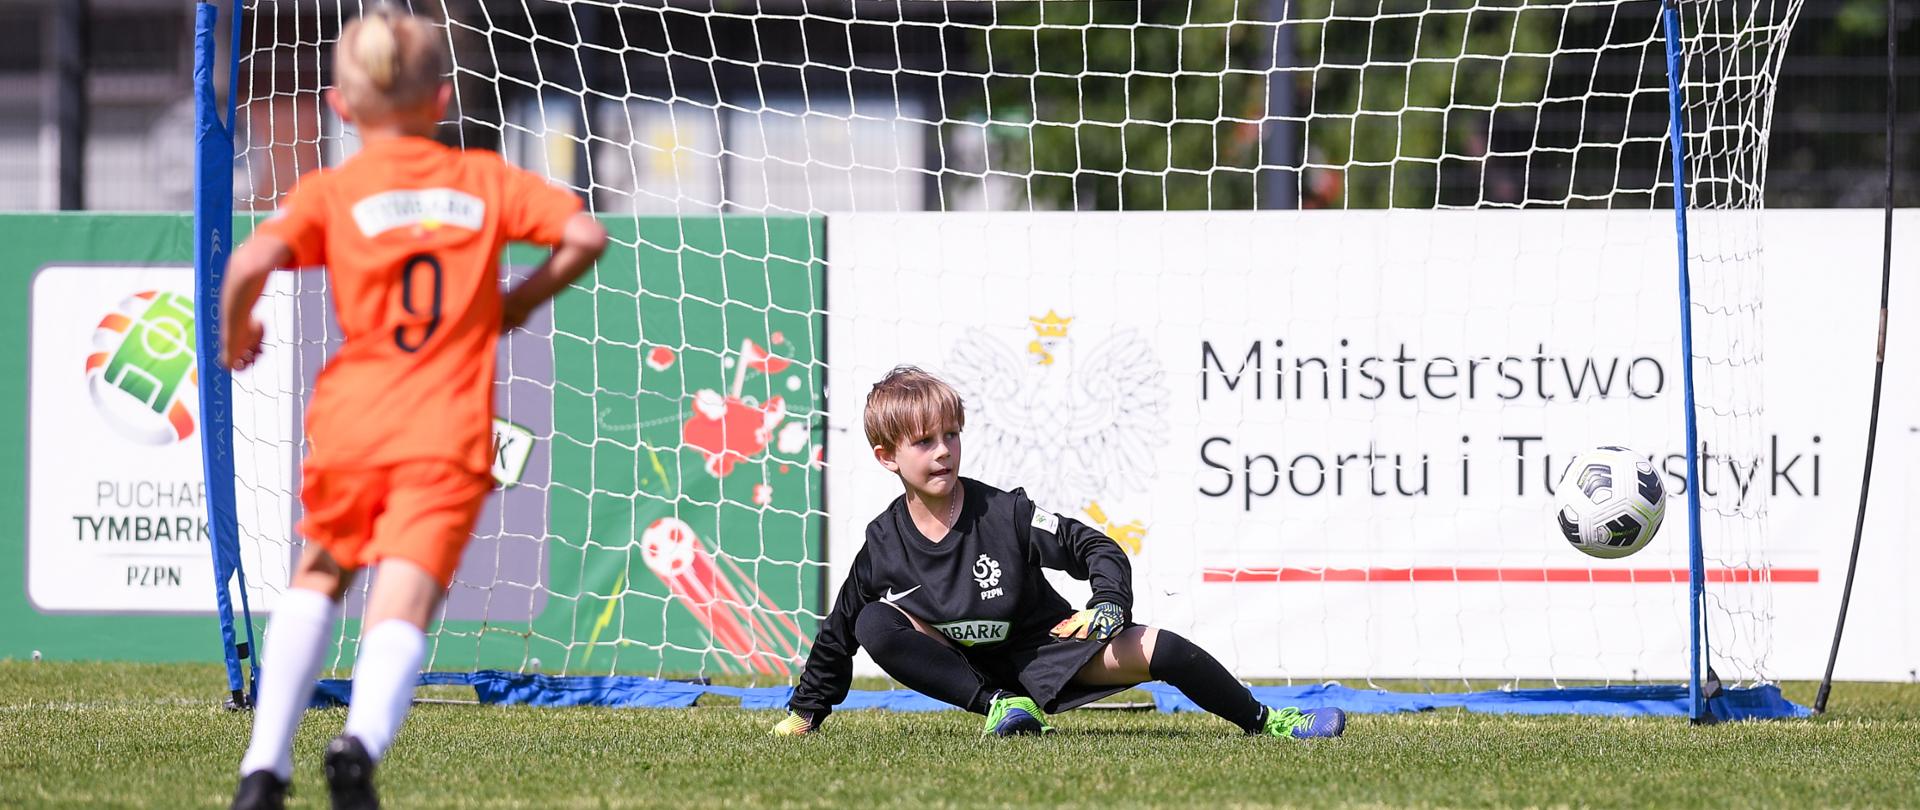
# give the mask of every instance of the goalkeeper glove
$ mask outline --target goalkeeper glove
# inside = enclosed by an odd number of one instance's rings
[[[1087,639],[1097,641],[1106,641],[1123,630],[1127,622],[1125,609],[1110,602],[1100,602],[1088,609],[1077,612],[1051,629],[1052,636],[1064,639]]]
[[[813,731],[814,725],[810,718],[796,713],[791,712],[770,730],[769,735],[779,737],[804,735]]]

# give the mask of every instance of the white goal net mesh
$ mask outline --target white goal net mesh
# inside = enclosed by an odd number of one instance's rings
[[[490,502],[435,633],[429,668],[792,678],[869,519],[900,491],[864,448],[858,409],[867,386],[894,363],[918,363],[952,380],[969,398],[968,476],[1033,492],[1045,507],[1104,528],[1134,555],[1139,620],[1188,633],[1244,677],[1633,680],[1685,674],[1687,558],[1668,95],[1661,4],[1650,0],[1170,0],[1138,3],[809,0],[416,0],[399,4],[444,22],[456,96],[442,139],[493,150],[582,194],[615,241],[595,272],[502,346],[497,395],[500,493]],[[1763,421],[1762,203],[1774,83],[1800,0],[1683,0],[1680,5],[1693,295],[1713,663],[1731,680],[1767,679],[1777,569],[1767,550],[1768,460],[1785,451]],[[325,106],[332,47],[356,0],[247,0],[244,9],[236,195],[242,215],[265,216],[303,173],[350,159],[358,140]],[[297,514],[300,403],[337,339],[320,274],[286,275],[269,296],[269,359],[236,381],[235,450],[248,575],[270,591],[285,584]],[[1558,537],[1548,490],[1574,451],[1618,443],[1651,456],[1671,492],[1666,526],[1650,548],[1622,561],[1584,558]],[[511,251],[504,264],[523,271],[539,257]],[[343,667],[356,645],[351,625],[339,642]]]

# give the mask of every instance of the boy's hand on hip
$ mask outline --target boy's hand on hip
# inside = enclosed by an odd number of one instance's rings
[[[1126,626],[1126,611],[1118,605],[1108,602],[1102,602],[1078,612],[1054,626],[1051,631],[1053,636],[1063,639],[1088,639],[1098,641],[1106,641],[1121,631]]]
[[[262,324],[248,316],[222,325],[220,363],[230,371],[242,371],[258,360],[263,347],[264,331]]]

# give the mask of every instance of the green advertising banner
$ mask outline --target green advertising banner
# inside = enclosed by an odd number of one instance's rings
[[[754,674],[783,677],[810,641],[824,593],[821,445],[824,439],[824,224],[819,218],[661,218],[609,221],[613,243],[593,274],[502,346],[496,403],[496,471],[504,489],[491,500],[453,588],[428,666],[440,670],[495,668],[574,674]],[[193,317],[179,306],[192,291],[189,220],[184,216],[0,215],[0,234],[15,291],[0,311],[0,375],[28,384],[0,387],[0,417],[15,440],[0,440],[0,622],[0,657],[211,661],[220,658],[198,459],[196,385],[147,386],[110,360],[134,345],[164,370],[197,348],[167,339]],[[285,580],[297,460],[291,442],[236,438],[237,455],[264,459],[252,470],[287,470],[284,480],[242,482],[242,543],[260,610]],[[262,315],[287,338],[285,384],[304,391],[337,338],[320,283],[291,284]],[[300,398],[264,384],[252,396],[289,425],[298,425]],[[539,262],[539,251],[514,249],[506,259],[519,273]],[[338,664],[350,662],[358,627],[343,626]]]
[[[819,612],[823,574],[821,445],[826,421],[819,394],[824,380],[824,230],[819,219],[641,220],[638,240],[616,232],[616,242],[642,244],[635,259],[602,261],[592,296],[570,296],[555,305],[553,482],[549,509],[552,591],[580,596],[548,635],[591,643],[566,649],[567,670],[782,673],[813,636],[812,622],[794,619],[798,610]]]

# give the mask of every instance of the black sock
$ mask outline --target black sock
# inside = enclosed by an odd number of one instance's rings
[[[1256,700],[1248,689],[1209,654],[1183,637],[1163,629],[1159,633],[1149,666],[1151,676],[1172,685],[1203,709],[1233,723],[1249,733],[1260,733],[1263,729],[1267,709]]]
[[[917,630],[903,612],[889,605],[875,603],[862,609],[855,622],[855,638],[871,655],[876,663],[894,679],[920,693],[978,714],[986,714],[995,690],[988,687],[984,678],[958,650]]]

